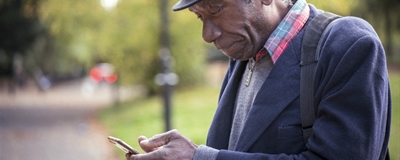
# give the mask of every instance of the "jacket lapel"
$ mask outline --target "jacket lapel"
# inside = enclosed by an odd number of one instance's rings
[[[235,61],[231,60],[230,65],[228,72],[225,78],[222,86],[221,93],[219,101],[217,110],[214,116],[214,118],[210,127],[207,140],[207,145],[214,148],[219,149],[228,149],[229,139],[232,123],[234,106],[237,92],[243,73],[246,68],[247,61]]]
[[[273,69],[261,88],[256,97],[251,110],[246,121],[242,132],[240,136],[235,150],[243,151],[247,151],[251,146],[261,135],[264,131],[289,104],[296,99],[299,95],[299,78],[300,70],[298,57],[296,57],[296,53],[293,47],[293,42],[292,45],[289,45],[285,52],[281,56],[278,60]]]

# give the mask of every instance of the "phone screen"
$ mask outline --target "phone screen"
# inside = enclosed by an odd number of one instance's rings
[[[141,154],[138,151],[133,148],[123,141],[117,138],[110,136],[108,138],[109,141],[122,150],[127,153],[136,154]]]

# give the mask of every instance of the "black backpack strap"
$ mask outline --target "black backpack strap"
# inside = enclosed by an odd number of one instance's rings
[[[311,20],[309,25],[305,29],[305,31],[302,43],[302,49],[300,65],[301,66],[300,85],[300,106],[301,116],[303,135],[304,140],[306,144],[308,139],[312,133],[312,127],[314,123],[316,114],[314,102],[314,81],[315,77],[316,67],[319,57],[319,51],[317,51],[318,46],[320,38],[324,31],[327,26],[334,20],[340,17],[340,16],[327,12],[319,14]]]

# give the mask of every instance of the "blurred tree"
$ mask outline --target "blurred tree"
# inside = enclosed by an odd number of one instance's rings
[[[47,43],[50,43],[50,49],[47,49],[48,55],[52,55],[46,63],[43,63],[43,70],[50,72],[55,72],[52,74],[71,74],[75,68],[79,68],[81,67],[88,68],[93,66],[95,62],[94,57],[96,51],[95,47],[98,36],[97,35],[100,29],[105,12],[98,0],[89,0],[85,1],[75,0],[62,1],[50,0],[42,0],[40,7],[40,20],[45,25],[49,35],[47,39]]]
[[[357,4],[358,0],[335,0],[331,1],[319,0],[307,0],[307,2],[312,4],[316,6],[316,7],[320,9],[338,14],[344,16],[350,15],[355,6],[357,6]]]
[[[13,63],[15,55],[25,55],[28,48],[30,48],[35,41],[37,37],[43,34],[43,28],[38,19],[37,15],[37,11],[38,1],[30,0],[0,0],[0,55],[1,59],[0,64],[0,76],[6,76],[10,77],[14,74],[13,71]]]
[[[156,74],[161,72],[159,52],[160,46],[160,24],[159,5],[156,1],[138,0],[136,1],[121,1],[113,12],[110,12],[105,18],[105,22],[101,31],[98,45],[100,56],[115,65],[122,79],[122,84],[143,84],[153,91],[156,91],[158,87],[155,85],[154,80]],[[194,84],[201,81],[202,77],[205,53],[204,44],[199,36],[201,31],[196,25],[201,26],[193,21],[197,20],[192,17],[188,18],[188,14],[179,13],[171,13],[171,25],[170,30],[171,34],[171,50],[173,58],[172,70],[178,74],[180,78],[180,86],[186,86],[190,84]]]
[[[202,23],[197,17],[197,16],[186,9],[182,11],[177,12],[173,12],[170,14],[171,18],[171,35],[172,39],[171,44],[172,47],[171,50],[173,57],[175,57],[175,67],[176,72],[180,75],[180,83],[185,86],[193,84],[190,83],[197,83],[202,81],[202,76],[204,72],[207,55],[208,50],[205,48],[214,47],[212,44],[208,44],[203,41],[202,34]],[[176,3],[176,1],[172,1],[172,3]],[[218,54],[222,54],[221,52]]]
[[[115,10],[108,13],[104,18],[104,22],[100,31],[97,46],[100,59],[104,60],[113,64],[121,77],[120,82],[123,84],[142,84],[153,90],[155,89],[154,82],[154,77],[160,69],[158,53],[159,47],[158,37],[159,33],[159,27],[158,9],[157,4],[152,1],[138,0],[140,1],[122,1],[116,6]]]
[[[49,31],[50,36],[54,38],[52,52],[57,53],[53,56],[63,61],[53,61],[54,64],[47,68],[58,68],[68,70],[66,66],[76,63],[82,63],[88,68],[99,62],[107,62],[114,65],[116,72],[120,75],[119,80],[121,84],[140,84],[144,85],[153,91],[156,91],[157,86],[155,86],[154,78],[157,73],[161,72],[159,56],[158,54],[159,46],[160,23],[158,1],[137,0],[133,1],[120,1],[113,10],[102,8],[99,0],[89,0],[85,1],[75,0],[64,1],[48,0],[42,0],[40,14],[40,18]],[[205,54],[204,43],[201,38],[201,25],[192,14],[174,13],[171,11],[171,52],[174,58],[172,69],[180,76],[180,86],[184,86],[202,81],[202,76]]]

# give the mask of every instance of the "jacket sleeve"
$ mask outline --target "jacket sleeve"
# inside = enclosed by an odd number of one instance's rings
[[[372,27],[366,22],[358,18],[350,17],[345,17],[336,21],[328,31],[321,44],[321,55],[317,70],[315,89],[315,97],[317,108],[317,118],[313,127],[313,133],[309,139],[306,148],[303,152],[291,155],[281,154],[252,153],[222,150],[218,153],[217,159],[222,160],[261,159],[384,159],[387,149],[389,133],[391,105],[389,83],[384,50],[378,37]]]

